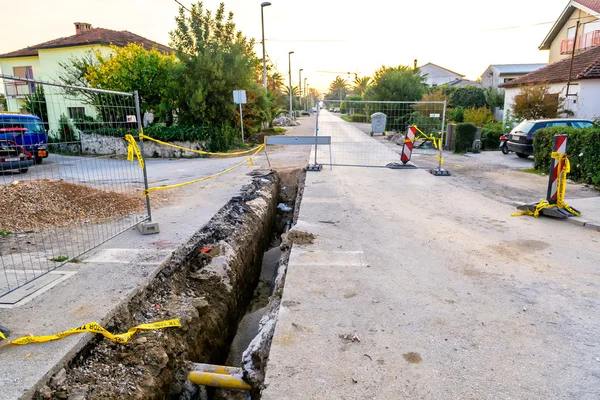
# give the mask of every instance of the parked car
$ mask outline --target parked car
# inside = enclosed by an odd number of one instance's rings
[[[311,113],[317,113],[317,108],[316,107],[312,107],[311,109]]]
[[[0,140],[10,140],[21,146],[32,155],[37,163],[41,163],[43,159],[48,157],[48,146],[47,148],[48,137],[42,121],[39,117],[33,115],[11,114],[0,113]]]
[[[534,134],[537,130],[548,127],[565,126],[580,129],[591,127],[595,124],[591,120],[577,119],[550,119],[546,120],[527,120],[520,123],[512,130],[508,136],[507,146],[509,151],[514,151],[519,158],[526,158],[530,155],[534,154],[533,146]]]
[[[329,110],[329,112],[334,112],[334,107],[330,107]]]
[[[10,140],[0,140],[0,171],[17,170],[22,173],[26,173],[29,167],[34,164],[33,156],[21,146]]]
[[[339,113],[340,112],[340,108],[339,107],[335,107],[333,111],[335,113]]]
[[[310,116],[311,114],[310,112],[306,110],[302,110],[301,113],[301,115],[305,115]]]

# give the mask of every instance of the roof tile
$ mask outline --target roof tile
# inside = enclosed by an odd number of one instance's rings
[[[502,87],[514,87],[522,85],[545,83],[568,82],[571,57],[566,58],[516,79],[503,84]],[[572,80],[600,78],[600,45],[584,51],[578,54],[573,57],[573,67],[571,77]]]
[[[0,58],[6,58],[30,56],[34,56],[38,55],[38,50],[43,49],[57,48],[95,44],[103,44],[107,45],[112,44],[118,46],[123,47],[130,43],[135,43],[148,48],[156,47],[160,51],[166,53],[170,53],[174,51],[168,47],[133,33],[126,31],[117,31],[101,28],[95,28],[82,33],[52,40],[22,49],[0,55]]]

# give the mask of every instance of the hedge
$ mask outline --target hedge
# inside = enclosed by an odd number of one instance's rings
[[[481,142],[483,150],[495,150],[499,149],[500,138],[505,132],[502,121],[495,123],[490,123],[486,125],[482,128],[482,133]]]
[[[239,132],[236,128],[226,125],[218,127],[213,127],[204,125],[200,126],[185,126],[175,125],[167,127],[160,125],[155,125],[144,129],[144,134],[158,140],[167,142],[178,141],[205,142],[207,150],[214,151],[227,151],[232,147],[239,144],[241,136]],[[87,129],[83,130],[84,133],[118,137],[124,137],[127,133],[137,137],[137,129],[115,128],[110,128],[104,127],[96,129]]]
[[[536,170],[548,173],[551,165],[551,156],[554,136],[558,134],[564,134],[568,135],[567,148],[567,154],[569,158],[571,166],[571,170],[568,176],[570,179],[587,183],[600,187],[600,128],[596,127],[583,129],[577,129],[569,127],[554,127],[552,128],[547,128],[536,131],[534,135],[534,166]]]
[[[351,117],[351,122],[360,122],[364,123],[368,122],[367,117],[366,115],[362,114],[352,114]]]
[[[460,123],[456,125],[455,131],[454,152],[457,153],[464,153],[472,149],[475,136],[477,129],[475,125],[468,123]]]

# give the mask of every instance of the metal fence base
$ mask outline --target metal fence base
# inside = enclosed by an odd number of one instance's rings
[[[147,222],[142,222],[137,225],[139,231],[144,235],[157,234],[160,232],[159,225],[157,222],[151,222],[145,221]]]
[[[306,167],[306,171],[317,171],[317,172],[322,170],[322,165],[320,164],[310,164]]]
[[[384,167],[391,169],[417,169],[417,166],[411,163],[403,164],[404,163],[391,162],[393,163],[389,163]]]
[[[432,175],[437,176],[451,176],[451,174],[448,170],[442,169],[432,169],[429,171]]]

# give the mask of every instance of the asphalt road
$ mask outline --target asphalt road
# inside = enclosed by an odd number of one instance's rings
[[[297,229],[317,235],[313,245],[295,245],[291,255],[281,308],[267,371],[267,386],[262,399],[280,399],[600,399],[600,346],[598,310],[600,306],[600,276],[598,272],[600,234],[556,220],[511,216],[515,208],[460,183],[455,177],[435,177],[424,170],[336,167],[308,174]]]

